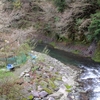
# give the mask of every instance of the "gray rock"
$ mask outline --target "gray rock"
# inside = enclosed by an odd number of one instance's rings
[[[44,78],[48,78],[50,77],[46,74],[48,73],[43,73],[42,77]]]
[[[31,69],[31,67],[30,67],[24,70],[26,71],[23,72],[28,73]]]
[[[61,84],[60,87],[60,89],[64,90],[65,92],[66,90],[66,86],[63,84]]]
[[[39,98],[34,98],[34,100],[42,100]]]
[[[56,100],[52,97],[51,97],[47,100]]]
[[[52,97],[56,99],[60,99],[61,95],[62,96],[64,95],[60,92],[56,92],[50,95],[50,97]]]
[[[43,81],[40,81],[39,85],[40,84],[42,88],[47,88],[48,84],[48,83],[42,80]]]
[[[62,80],[63,82],[67,83],[68,81],[68,79],[64,76],[63,75]]]
[[[70,100],[66,97],[68,96],[63,95],[59,100]],[[69,99],[72,100],[76,100],[74,99]]]
[[[40,85],[36,88],[38,88],[38,91],[42,91],[43,89]]]
[[[62,83],[62,81],[55,80],[54,83],[56,86],[60,86]]]
[[[34,97],[39,97],[39,92],[35,91],[31,91],[31,92]]]
[[[30,81],[30,77],[24,77],[24,82],[29,83],[30,83],[31,79]]]
[[[47,96],[49,94],[45,91],[41,91],[39,94],[40,97],[43,98]]]
[[[37,71],[36,69],[36,74],[41,75],[42,75],[42,72],[41,71]]]
[[[54,67],[50,66],[50,67],[49,71],[53,71],[54,69]]]

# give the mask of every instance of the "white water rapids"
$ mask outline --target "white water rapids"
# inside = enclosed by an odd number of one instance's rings
[[[100,66],[99,66],[95,68],[96,67],[91,67],[89,68],[85,66],[82,66],[83,69],[84,67],[84,73],[80,76],[82,77],[80,77],[82,82],[84,83],[84,87],[83,87],[85,91],[88,91],[89,95],[89,100],[100,100]]]

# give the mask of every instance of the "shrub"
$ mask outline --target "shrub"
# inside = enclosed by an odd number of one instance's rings
[[[19,0],[15,0],[13,3],[14,7],[16,8],[20,8],[21,6],[21,1]]]
[[[54,0],[54,4],[55,4],[59,12],[63,12],[65,8],[66,4],[66,1],[64,0]]]
[[[97,3],[100,7],[100,0],[97,0]]]
[[[89,33],[87,37],[89,41],[97,40],[96,41],[98,42],[100,39],[100,12],[98,13],[97,13],[91,16],[92,18],[92,20],[90,26],[88,28]]]
[[[21,99],[25,97],[24,96],[21,92],[20,89],[22,88],[20,87],[12,81],[9,81],[5,79],[5,81],[4,79],[2,83],[0,83],[0,100],[23,100]]]

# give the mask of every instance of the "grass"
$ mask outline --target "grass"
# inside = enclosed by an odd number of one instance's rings
[[[100,62],[100,48],[96,48],[98,49],[96,50],[94,56],[92,58],[94,61],[99,62]]]
[[[56,47],[56,46],[55,42],[51,42],[50,45],[54,47]]]
[[[2,83],[1,85],[0,83],[0,100],[23,100],[21,99],[25,96],[20,92],[21,88],[22,87],[19,87],[16,83],[15,85],[14,81],[10,81],[7,79],[5,79]]]
[[[71,92],[71,90],[72,86],[71,86],[67,84],[68,85],[64,85],[66,86],[66,90],[67,92]]]
[[[7,72],[0,70],[0,79],[2,79],[12,76],[14,76],[12,72],[6,71]]]
[[[72,50],[72,53],[77,54],[81,53],[80,52],[79,50]]]

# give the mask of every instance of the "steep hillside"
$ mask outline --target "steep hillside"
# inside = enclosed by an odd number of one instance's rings
[[[75,45],[77,41],[77,43],[83,45],[83,44],[87,45],[86,49],[85,50],[87,49],[88,50],[83,53],[86,55],[88,55],[94,57],[94,52],[97,46],[99,47],[99,40],[97,41],[96,36],[97,38],[99,34],[99,26],[98,29],[94,28],[95,31],[92,34],[91,30],[92,30],[91,26],[96,26],[96,24],[92,24],[94,16],[93,18],[94,13],[96,16],[100,15],[100,14],[98,14],[100,11],[100,6],[99,0],[56,0],[52,1],[54,0],[48,1],[50,0],[6,0],[3,8],[5,13],[9,20],[8,21],[7,28],[20,30],[24,30],[27,29],[28,31],[31,26],[31,35],[29,35],[27,36],[32,38],[30,39],[38,39],[42,41],[45,41],[49,43],[54,42],[63,42],[67,45],[71,44],[70,43]],[[97,61],[100,58],[96,57],[95,57]],[[96,29],[98,32],[96,33],[95,34]],[[90,43],[92,43],[92,45],[89,46]],[[99,25],[99,21],[97,24]],[[93,42],[94,41],[95,41],[97,42]]]

